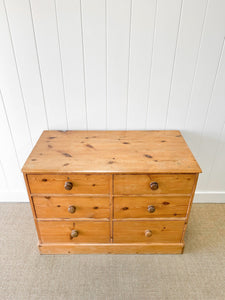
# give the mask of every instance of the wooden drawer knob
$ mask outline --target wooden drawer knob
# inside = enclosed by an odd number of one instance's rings
[[[151,230],[145,230],[145,237],[151,237],[152,235],[152,234]]]
[[[150,184],[150,188],[153,190],[157,190],[158,188],[158,183],[156,182],[151,182]]]
[[[73,183],[71,182],[67,182],[69,181],[65,182],[64,188],[67,190],[71,190],[73,187]]]
[[[72,230],[71,233],[71,237],[73,238],[78,237],[79,234],[77,230]]]
[[[68,212],[72,214],[76,212],[76,207],[74,206],[69,206],[68,208]]]
[[[151,205],[149,205],[147,210],[148,210],[149,213],[154,213],[155,211],[155,207]]]

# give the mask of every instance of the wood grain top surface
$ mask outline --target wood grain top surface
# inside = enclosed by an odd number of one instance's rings
[[[201,169],[192,154],[181,134],[180,131],[171,130],[169,131],[44,131],[38,141],[23,167],[22,171],[26,173],[88,173],[191,173],[200,173]]]

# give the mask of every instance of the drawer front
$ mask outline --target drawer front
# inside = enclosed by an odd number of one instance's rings
[[[140,197],[122,197],[116,196],[118,197],[114,197],[114,218],[118,219],[127,218],[168,218],[172,217],[174,218],[185,217],[187,210],[190,198],[189,196],[162,196]]]
[[[39,221],[38,225],[41,237],[42,243],[108,243],[110,239],[110,227],[109,222],[105,221],[74,221],[76,222],[68,221]]]
[[[110,176],[108,175],[69,175],[71,174],[65,175],[44,174],[42,175],[28,175],[28,180],[31,192],[32,193],[57,194],[109,194],[109,190]]]
[[[150,174],[146,175],[114,175],[114,195],[126,195],[153,194],[151,195],[158,194],[191,194],[193,187],[195,178],[195,174]]]
[[[43,197],[39,196],[37,197],[33,197],[33,200],[37,217],[38,218],[109,218],[109,198],[105,197],[75,197],[71,196],[59,197],[49,196]]]
[[[181,241],[183,230],[184,225],[184,221],[155,221],[114,221],[113,224],[114,239],[112,240],[116,243],[173,243],[177,243]]]

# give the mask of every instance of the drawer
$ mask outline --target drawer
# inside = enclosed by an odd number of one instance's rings
[[[43,197],[39,196],[37,197],[33,197],[33,201],[35,208],[37,218],[109,218],[109,198],[105,197],[81,197],[65,196],[65,197],[47,196]]]
[[[114,218],[118,219],[127,218],[168,218],[172,217],[174,218],[185,217],[187,210],[190,198],[189,196],[162,196],[140,197],[122,197],[118,196],[114,198]]]
[[[173,243],[177,243],[181,241],[184,225],[184,221],[156,221],[150,220],[152,221],[114,221],[113,224],[114,239],[112,240],[116,243]]]
[[[38,225],[42,242],[43,243],[108,243],[110,239],[110,226],[109,222],[105,221],[78,221],[74,222],[70,221],[38,221]]]
[[[94,175],[90,174],[82,175],[64,175],[46,174],[41,175],[28,175],[28,180],[31,193],[58,194],[109,194],[109,190],[110,176],[108,175]]]
[[[158,194],[191,194],[193,187],[195,178],[195,174],[149,174],[145,175],[114,175],[114,195],[126,195],[153,194],[151,195]]]

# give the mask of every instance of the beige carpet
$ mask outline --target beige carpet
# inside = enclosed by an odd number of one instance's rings
[[[49,300],[66,299],[116,299],[135,299],[139,300],[150,299],[200,299],[204,300],[211,299],[225,299],[225,204],[195,204],[192,210],[189,225],[186,236],[186,247],[183,255],[82,255],[40,256],[36,247],[37,241],[35,230],[30,208],[28,203],[8,204],[0,204],[0,300],[13,299],[45,299]]]

